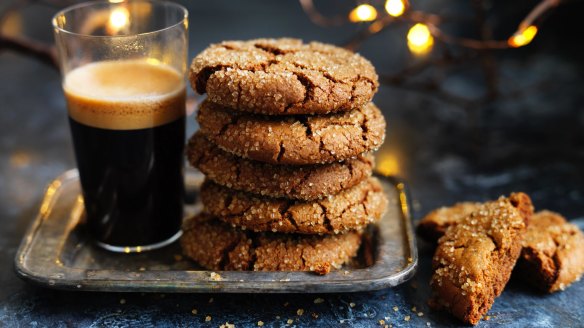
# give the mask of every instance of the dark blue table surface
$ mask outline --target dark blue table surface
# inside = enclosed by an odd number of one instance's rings
[[[239,327],[252,327],[262,320],[266,326],[376,327],[381,319],[395,327],[456,326],[460,323],[445,314],[430,311],[426,303],[429,293],[431,248],[419,240],[420,259],[419,271],[412,280],[396,288],[370,292],[343,294],[295,295],[123,294],[55,291],[28,285],[16,277],[12,268],[14,255],[26,228],[37,210],[44,186],[55,176],[75,166],[58,72],[28,57],[3,50],[0,59],[0,326],[51,327],[89,326],[93,327],[216,326],[229,322]],[[537,208],[559,211],[578,224],[584,222],[584,130],[582,50],[560,36],[567,28],[561,20],[551,17],[547,34],[545,27],[531,49],[497,56],[501,89],[548,81],[545,88],[478,108],[465,110],[422,94],[382,86],[375,100],[388,119],[387,142],[378,154],[379,160],[408,181],[412,191],[416,219],[434,207],[464,200],[485,200],[514,191],[525,191],[531,195]],[[211,2],[187,2],[190,12],[190,58],[210,43],[226,39],[245,39],[263,36],[291,36],[337,43],[347,40],[352,27],[330,29],[314,26],[302,12],[296,1],[255,1],[238,2],[222,0]],[[490,320],[481,322],[478,326],[547,327],[584,327],[584,282],[576,283],[565,291],[550,295],[536,293],[519,279],[513,278],[489,313]],[[405,28],[400,27],[367,41],[362,51],[383,72],[395,72],[402,68],[409,56],[404,44]],[[50,17],[55,8],[34,5],[9,27],[42,40],[51,41]],[[480,76],[454,74],[442,81],[451,91],[466,95],[479,93]],[[426,6],[436,9],[447,5],[445,1],[433,1]],[[191,116],[187,130],[191,133],[198,127]],[[7,6],[8,2],[0,4],[0,12]],[[324,302],[315,304],[316,298],[322,298]]]

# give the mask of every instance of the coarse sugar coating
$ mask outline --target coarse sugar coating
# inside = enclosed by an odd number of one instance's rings
[[[514,193],[508,198],[502,197],[495,201],[485,203],[459,223],[449,228],[439,240],[432,264],[434,272],[430,283],[434,293],[429,305],[435,308],[445,309],[464,322],[476,325],[482,317],[491,307],[496,297],[501,294],[509,278],[521,251],[521,245],[533,208],[530,198],[525,193]]]
[[[357,184],[371,176],[374,163],[373,156],[369,154],[360,154],[353,159],[327,164],[319,164],[302,166],[274,165],[251,160],[238,157],[222,150],[206,139],[202,133],[198,132],[190,138],[187,148],[187,155],[191,164],[205,174],[207,178],[218,184],[235,190],[239,190],[272,197],[284,197],[292,199],[312,200],[332,195]]]
[[[183,235],[180,241],[184,253],[202,266],[210,270],[263,271],[312,271],[324,275],[334,268],[339,268],[357,254],[361,239],[359,232],[349,232],[345,234],[316,236],[264,233],[256,233],[234,229],[228,225],[217,220],[209,214],[202,213],[187,220],[183,227]]]
[[[370,103],[360,108],[344,113],[314,116],[300,115],[285,117],[266,116],[235,112],[206,100],[200,106],[197,118],[202,132],[207,138],[222,149],[242,157],[273,164],[304,165],[329,163],[349,159],[365,152],[376,150],[384,141],[386,124],[383,115],[375,105]]]
[[[370,178],[355,186],[339,193],[322,199],[311,201],[297,201],[284,198],[270,198],[232,190],[218,185],[207,180],[201,188],[201,198],[206,210],[223,221],[244,230],[281,232],[288,233],[315,234],[334,234],[343,233],[350,230],[360,230],[370,223],[378,221],[384,212],[388,203],[381,186],[375,178]]]
[[[430,242],[436,242],[446,232],[447,228],[459,222],[480,207],[482,203],[474,202],[460,202],[448,207],[441,207],[431,211],[425,216],[422,219],[417,226],[416,232],[426,240]]]
[[[378,87],[378,77],[371,63],[359,55],[342,48],[317,42],[305,44],[299,39],[281,38],[283,39],[258,39],[246,41],[226,41],[211,45],[194,58],[190,68],[189,77],[193,89],[200,94],[206,93],[211,101],[233,109],[250,112],[276,115],[299,114],[322,114],[355,109],[361,107],[370,101]]]
[[[517,269],[520,274],[535,287],[546,292],[553,292],[562,290],[575,281],[580,279],[584,271],[584,235],[578,227],[568,222],[559,214],[549,211],[539,211],[531,218],[528,229],[522,244],[523,246]]]

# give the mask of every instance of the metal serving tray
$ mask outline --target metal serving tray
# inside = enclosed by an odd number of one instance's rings
[[[397,285],[406,281],[414,275],[418,259],[410,218],[408,196],[404,183],[392,177],[379,176],[389,200],[388,210],[377,226],[366,233],[363,245],[358,259],[352,264],[323,276],[307,272],[244,272],[226,271],[216,272],[219,276],[199,267],[181,255],[180,246],[176,243],[160,250],[135,254],[116,254],[100,249],[88,241],[80,227],[83,216],[83,207],[77,170],[70,170],[58,177],[48,186],[37,217],[26,232],[15,258],[15,272],[25,280],[50,288],[73,290],[125,292],[189,292],[264,293],[283,293],[350,292],[380,289]],[[196,203],[198,189],[204,178],[200,173],[191,171],[186,174],[187,189],[193,204],[186,205],[185,212],[192,215],[202,207]]]

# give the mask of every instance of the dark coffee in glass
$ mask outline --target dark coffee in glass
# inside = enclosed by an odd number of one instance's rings
[[[95,1],[76,4],[57,13],[52,20],[72,136],[85,208],[85,227],[96,244],[110,251],[130,253],[156,249],[172,243],[180,237],[183,209],[183,163],[184,159],[186,90],[185,81],[188,47],[188,11],[172,1],[141,0],[137,1]]]
[[[176,70],[164,65],[151,63],[145,60],[119,60],[93,63],[74,69],[65,76],[64,88],[68,106],[69,119],[84,198],[88,230],[101,246],[110,249],[120,247],[150,246],[176,238],[182,221],[183,207],[183,149],[185,134],[185,87],[182,76]]]

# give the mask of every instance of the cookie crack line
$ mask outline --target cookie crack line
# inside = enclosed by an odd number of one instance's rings
[[[230,243],[222,252],[222,256],[218,264],[219,268],[221,269],[225,269],[229,263],[229,257],[230,253],[234,251],[240,243],[242,238],[238,238]]]
[[[281,219],[284,220],[288,221],[294,228],[297,231],[301,230],[300,229],[298,224],[293,214],[289,212],[289,208],[292,206],[288,204],[286,204],[286,208],[285,208],[284,212],[280,212],[281,214]]]
[[[323,213],[323,217],[324,223],[325,228],[330,232],[334,232],[334,228],[333,228],[331,220],[328,214],[328,211],[325,205],[324,206],[321,202],[317,202],[317,203],[320,207]]]
[[[281,162],[286,150],[285,151],[284,140],[281,140],[279,144],[279,150],[278,154],[276,158],[276,162],[279,163]]]

